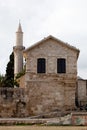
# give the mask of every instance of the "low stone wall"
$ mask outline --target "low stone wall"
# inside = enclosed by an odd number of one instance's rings
[[[20,124],[18,125],[24,124],[29,125],[42,124],[48,126],[68,126],[66,125],[75,126],[77,125],[78,126],[84,125],[82,126],[87,126],[87,113],[83,112],[74,112],[72,113],[62,117],[48,118],[42,118],[36,117],[32,116],[34,117],[20,118],[0,118],[0,124],[3,125],[16,125]]]
[[[58,110],[59,107],[56,104],[57,100],[56,102],[53,101],[53,97],[50,97],[47,92],[45,93],[45,88],[43,94],[41,88],[39,89],[38,85],[37,87],[32,87],[27,90],[28,89],[20,88],[0,88],[0,117],[3,118],[19,117],[21,118],[33,116],[36,116],[40,115],[42,117],[47,118],[51,118],[60,116],[64,116],[65,114],[61,111],[63,110]],[[55,96],[55,92],[53,92],[53,96]],[[41,109],[42,107],[43,111],[41,111]],[[44,93],[46,94],[44,96]],[[41,98],[42,96],[43,100]],[[50,103],[52,102],[53,104]],[[38,114],[37,112],[38,110]],[[46,95],[46,98],[45,96]],[[49,105],[50,104],[52,105]]]
[[[0,117],[24,117],[29,116],[28,112],[26,108],[27,104],[27,97],[25,89],[21,88],[0,88]]]
[[[31,115],[30,110],[33,99],[31,102],[30,99],[32,99],[32,94],[31,96],[29,90],[22,88],[0,88],[0,118],[1,116],[0,123],[3,124],[10,124],[8,123],[14,124],[18,123],[18,124],[22,123],[27,124],[32,124],[32,122],[36,124],[43,123],[41,124],[50,125],[85,125],[83,126],[87,125],[87,112],[72,112],[72,114],[70,114],[70,111],[59,111],[56,109],[55,111],[51,111],[49,110],[48,112],[40,113],[36,115],[35,116]],[[34,87],[34,93],[36,92]],[[33,103],[34,105],[34,102]],[[31,117],[32,116],[34,117]]]
[[[19,125],[24,124],[31,125],[38,124],[42,124],[48,126],[52,126],[53,124],[53,126],[57,125],[55,126],[59,125],[57,126],[62,125],[71,125],[71,115],[68,115],[64,117],[50,118],[44,118],[46,119],[42,118],[32,118],[34,119],[28,118],[0,118],[0,124],[3,125],[16,125],[21,124]]]
[[[73,112],[72,115],[72,125],[80,125],[87,126],[87,112]]]

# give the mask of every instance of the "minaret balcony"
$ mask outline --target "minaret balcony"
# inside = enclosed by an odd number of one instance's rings
[[[25,47],[23,46],[14,46],[13,49],[14,51],[19,50],[20,50],[20,51],[25,49]]]

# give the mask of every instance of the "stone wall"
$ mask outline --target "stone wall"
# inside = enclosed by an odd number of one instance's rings
[[[77,126],[75,125],[80,126],[78,125],[83,126],[87,126],[87,112],[73,112],[72,115],[72,125]]]
[[[51,39],[48,40],[44,42],[32,49],[25,53],[26,57],[25,55],[26,61],[26,72],[34,73],[37,74],[37,59],[40,58],[45,58],[46,60],[46,74],[57,74],[57,59],[60,58],[65,58],[66,60],[66,72],[65,76],[67,74],[68,76],[72,78],[73,77],[75,77],[76,79],[77,73],[77,57],[78,51],[74,51],[71,49],[65,46],[61,45],[61,43]]]
[[[36,115],[52,111],[61,111],[70,110],[70,111],[74,109],[75,109],[75,84],[73,80],[73,83],[69,81],[67,84],[65,80],[65,82],[61,80],[60,79],[60,83],[57,78],[54,80],[46,81],[45,79],[43,83],[43,81],[33,81],[35,82],[31,81],[27,82],[27,86],[26,86],[28,89],[29,100],[30,98],[28,105],[29,103],[28,109],[29,107],[29,114],[32,115]],[[46,76],[43,76],[43,80],[44,78]],[[52,76],[48,77],[51,78],[51,77]],[[47,76],[46,77],[47,79]]]
[[[27,98],[28,100],[26,93],[26,91],[24,89],[20,88],[0,88],[0,117],[22,117],[29,116],[29,114],[26,108],[27,104]]]
[[[56,92],[55,94],[55,89],[57,88],[53,89],[52,87],[48,88],[44,87],[44,91],[42,88],[42,86],[40,87],[41,84],[36,84],[36,88],[31,82],[31,86],[29,83],[30,87],[30,89],[26,90],[28,89],[20,88],[0,88],[0,116],[1,118],[18,117],[26,117],[35,116],[39,115],[41,117],[45,115],[47,118],[47,116],[52,117],[53,117],[52,115],[55,115],[55,111],[57,113],[56,116],[60,115],[61,114],[62,114],[59,108],[60,105],[61,107],[61,103],[63,107],[63,102],[60,102],[60,98],[58,98],[58,97],[60,93]],[[56,97],[54,100],[54,96]],[[61,92],[62,94],[62,89]],[[38,90],[39,88],[39,92]],[[48,92],[49,90],[49,94]],[[45,91],[45,95],[44,93]],[[51,94],[51,98],[50,96]],[[51,111],[51,114],[50,113]]]
[[[29,97],[29,101],[28,106],[30,116],[31,115],[35,115],[40,114],[46,112],[58,110],[58,111],[69,110],[75,109],[75,96],[77,77],[77,59],[78,51],[72,49],[64,45],[57,41],[52,39],[48,39],[48,40],[36,46],[25,53],[26,63],[25,85],[26,89],[27,88]],[[37,59],[39,58],[45,58],[46,60],[46,72],[45,74],[41,74],[37,73]],[[57,73],[57,59],[59,58],[65,58],[66,60],[66,73],[62,73],[62,74]]]
[[[79,106],[83,106],[87,104],[87,80],[79,79],[78,79],[77,92],[77,94]]]

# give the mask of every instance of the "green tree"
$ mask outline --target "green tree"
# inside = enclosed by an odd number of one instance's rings
[[[14,87],[14,53],[12,52],[10,56],[9,61],[6,68],[6,73],[4,83],[4,87]]]

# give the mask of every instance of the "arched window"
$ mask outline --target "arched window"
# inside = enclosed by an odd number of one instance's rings
[[[58,59],[57,60],[57,73],[66,73],[66,59],[62,58]]]
[[[46,71],[46,60],[44,58],[40,58],[38,59],[37,60],[37,73],[45,73]]]

